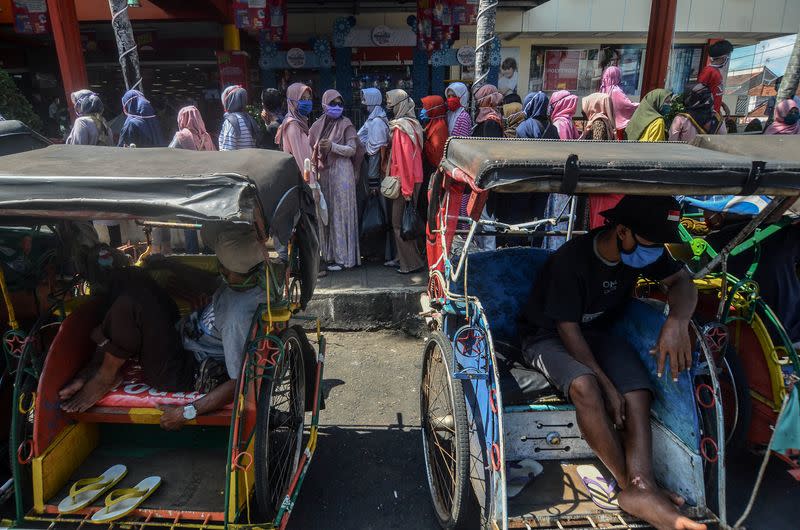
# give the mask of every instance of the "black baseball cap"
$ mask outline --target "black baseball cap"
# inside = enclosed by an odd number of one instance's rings
[[[626,226],[636,234],[654,243],[678,243],[682,241],[679,234],[680,214],[680,205],[672,196],[647,196],[625,195],[614,208],[601,212],[602,216],[612,223]]]
[[[709,51],[709,57],[714,58],[720,57],[726,55],[730,55],[733,51],[733,45],[727,40],[720,40],[710,45],[708,49]]]

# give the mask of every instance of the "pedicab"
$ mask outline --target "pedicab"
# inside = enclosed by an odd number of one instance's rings
[[[520,345],[517,322],[549,251],[528,246],[470,253],[472,239],[486,233],[539,238],[548,235],[571,236],[572,221],[566,233],[551,230],[561,219],[534,219],[526,223],[510,225],[480,218],[489,192],[500,202],[504,193],[560,193],[564,194],[621,193],[648,195],[768,194],[775,198],[756,220],[760,223],[771,214],[785,210],[800,190],[800,164],[727,155],[679,143],[654,144],[453,138],[448,142],[442,162],[431,182],[427,247],[430,272],[427,298],[432,331],[424,350],[420,395],[423,446],[429,487],[437,519],[443,528],[640,528],[648,526],[598,499],[590,486],[608,475],[578,429],[574,408],[540,373],[516,361]],[[690,328],[696,339],[693,367],[673,382],[671,377],[657,378],[652,350],[666,316],[664,302],[645,294],[631,302],[613,332],[632,344],[651,373],[655,391],[651,419],[654,471],[659,484],[685,498],[684,514],[700,521],[728,526],[725,465],[725,416],[717,364],[719,345],[711,322],[694,321]],[[720,256],[699,272],[706,277],[724,260]],[[463,197],[468,193],[466,217],[458,217]]]
[[[50,298],[54,303],[31,325],[16,346],[19,359],[14,388],[11,441],[15,495],[14,527],[43,525],[77,527],[103,520],[108,529],[117,524],[142,528],[285,528],[316,448],[325,342],[316,323],[316,348],[308,338],[297,314],[312,297],[318,270],[318,241],[313,202],[291,156],[262,150],[210,153],[168,149],[115,149],[87,146],[52,146],[34,153],[23,153],[0,158],[0,224],[8,226],[52,226],[60,241],[57,281]],[[124,380],[84,413],[63,412],[57,393],[90,358],[95,348],[89,334],[101,319],[96,300],[86,293],[85,282],[68,263],[72,248],[96,235],[88,220],[138,221],[148,227],[195,229],[233,225],[253,226],[263,242],[271,237],[289,248],[289,262],[284,267],[264,253],[264,300],[253,315],[235,398],[228,406],[188,421],[181,431],[169,432],[159,429],[160,405],[187,405],[203,395],[198,392],[163,392],[144,384],[137,366],[124,366]],[[217,274],[217,261],[214,255],[180,255],[163,258]],[[73,508],[81,494],[93,498],[86,506],[63,514],[58,505],[68,498]],[[172,295],[183,314],[191,311],[190,296]],[[145,262],[142,266],[158,282],[170,281]],[[96,517],[117,510],[119,517]]]

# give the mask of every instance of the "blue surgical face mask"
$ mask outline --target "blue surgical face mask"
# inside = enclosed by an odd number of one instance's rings
[[[666,116],[671,112],[672,106],[671,104],[663,104],[660,109],[660,112],[662,116]]]
[[[297,108],[299,113],[303,116],[307,116],[311,113],[313,106],[313,102],[310,100],[300,100],[297,104]]]
[[[333,119],[337,119],[341,117],[343,112],[343,107],[338,105],[325,105],[325,112],[327,116]]]
[[[637,242],[636,246],[632,251],[628,252],[623,249],[621,240],[617,239],[620,252],[621,261],[626,265],[632,268],[641,269],[646,267],[654,263],[663,255],[664,247],[660,245],[652,247],[642,245]]]
[[[792,112],[787,115],[783,120],[785,124],[790,125],[795,125],[800,119],[800,113],[796,113]]]
[[[430,118],[429,118],[427,109],[424,108],[420,110],[419,115],[420,122],[425,122],[429,121]]]

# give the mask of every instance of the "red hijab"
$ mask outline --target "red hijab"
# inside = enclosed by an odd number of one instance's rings
[[[426,109],[429,120],[425,126],[425,133],[424,152],[427,162],[436,168],[439,164],[444,154],[444,149],[448,136],[448,127],[446,117],[447,108],[444,100],[441,96],[435,95],[422,97],[422,104],[424,109]]]

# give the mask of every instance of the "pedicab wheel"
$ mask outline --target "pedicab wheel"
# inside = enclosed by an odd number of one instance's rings
[[[282,336],[284,351],[274,369],[274,376],[262,382],[257,407],[257,421],[255,437],[255,481],[254,494],[259,512],[265,522],[274,518],[282,503],[296,471],[303,447],[305,403],[305,377],[301,341],[295,330],[289,329]]]
[[[479,525],[468,475],[469,455],[469,436],[466,404],[461,383],[452,378],[453,354],[451,343],[443,333],[435,330],[426,346],[423,362],[420,393],[422,436],[427,478],[435,512],[441,526],[446,529],[475,528]]]

